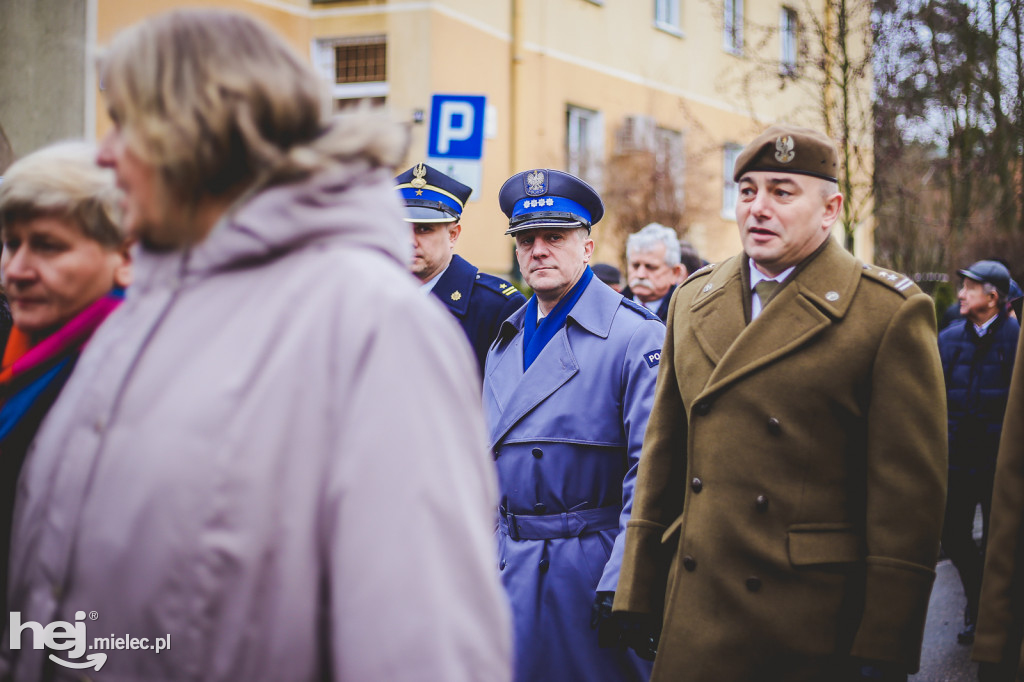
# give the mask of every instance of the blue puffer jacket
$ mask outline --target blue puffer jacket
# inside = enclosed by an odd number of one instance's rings
[[[1002,315],[990,327],[985,336],[979,338],[972,323],[965,319],[955,321],[941,332],[938,338],[947,391],[949,450],[949,463],[951,468],[982,468],[994,466],[1001,432],[1020,328],[1015,319]]]

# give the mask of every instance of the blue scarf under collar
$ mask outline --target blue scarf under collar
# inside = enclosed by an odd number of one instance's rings
[[[536,295],[532,296],[527,304],[524,319],[524,372],[530,366],[547,344],[564,324],[569,314],[594,275],[590,267],[586,266],[580,279],[538,325],[537,321],[538,313],[538,301]]]

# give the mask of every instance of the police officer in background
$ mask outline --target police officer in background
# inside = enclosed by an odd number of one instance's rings
[[[772,680],[830,682],[858,679],[902,680],[917,668],[942,523],[946,477],[944,395],[932,300],[905,277],[860,262],[829,236],[844,203],[836,183],[838,153],[831,140],[814,130],[779,125],[758,136],[737,158],[733,178],[739,185],[736,212],[744,252],[694,273],[672,298],[659,381],[640,467],[614,610],[663,625],[651,680],[683,682]]]
[[[397,188],[407,208],[407,222],[412,223],[413,258],[410,269],[420,282],[423,290],[433,293],[459,321],[475,353],[482,373],[487,350],[496,336],[499,325],[527,300],[511,283],[481,271],[454,252],[461,230],[460,218],[466,201],[472,192],[471,188],[421,162],[397,177]]]
[[[603,649],[589,623],[594,613],[596,626],[610,613],[623,548],[621,535],[630,512],[635,474],[656,380],[664,327],[653,313],[623,297],[598,280],[588,265],[595,246],[589,231],[605,212],[600,197],[588,184],[562,171],[541,169],[514,174],[499,193],[500,208],[511,219],[507,233],[515,238],[519,267],[535,295],[503,324],[487,358],[484,386],[485,413],[499,477],[500,498],[499,565],[513,612],[515,648],[515,678],[522,681],[565,680],[647,680],[650,665],[625,649]]]
[[[683,269],[681,262],[681,247],[677,233],[672,229],[658,223],[651,223],[627,238],[626,247],[628,274],[628,287],[621,293],[653,311],[662,321],[666,321],[671,295],[676,287]]]

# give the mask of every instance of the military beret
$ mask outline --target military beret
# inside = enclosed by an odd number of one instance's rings
[[[509,228],[505,234],[513,234],[523,230],[541,227],[558,227],[562,228],[585,227],[589,229],[603,217],[604,209],[602,200],[596,191],[584,181],[564,171],[545,169],[537,169],[518,173],[507,180],[499,191],[499,206],[509,219]]]
[[[734,181],[738,181],[743,174],[750,171],[772,171],[808,175],[831,181],[837,181],[838,161],[838,152],[832,140],[820,132],[811,129],[786,125],[777,125],[766,130],[743,149],[735,162]]]
[[[419,163],[395,178],[396,186],[407,208],[406,222],[423,223],[432,223],[455,222],[459,220],[465,204],[472,192],[472,188],[423,163]]]

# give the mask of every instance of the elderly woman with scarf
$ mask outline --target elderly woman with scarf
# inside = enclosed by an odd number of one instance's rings
[[[39,150],[10,166],[0,187],[0,233],[4,246],[0,272],[14,322],[0,365],[0,588],[0,599],[6,612],[6,589],[11,527],[19,472],[33,437],[73,369],[80,352],[96,328],[119,305],[131,274],[126,240],[120,226],[120,194],[112,171],[96,166],[96,147],[85,143],[64,142]]]

